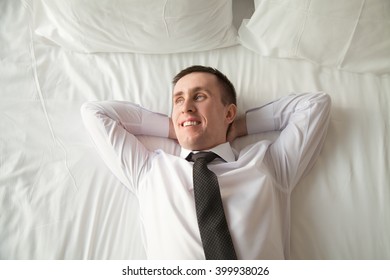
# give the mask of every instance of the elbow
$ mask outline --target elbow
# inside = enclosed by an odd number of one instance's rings
[[[322,100],[324,109],[329,115],[331,107],[332,103],[332,100],[330,95],[326,93],[323,93],[323,102]]]
[[[319,107],[320,112],[322,112],[321,114],[324,121],[324,122],[328,124],[330,119],[330,115],[332,103],[331,96],[328,94],[323,92],[320,97],[318,101]]]
[[[316,102],[314,103],[317,103],[324,113],[328,115],[330,112],[331,107],[332,103],[331,96],[327,93],[323,92],[319,92],[316,97]]]
[[[90,101],[83,103],[80,108],[80,112],[82,120],[83,120],[84,124],[87,124],[94,120],[97,116],[101,114],[102,110],[101,105],[100,107],[99,102],[93,101]]]
[[[101,111],[101,107],[99,104],[99,102],[93,101],[87,101],[81,105],[80,110],[82,116],[95,115],[100,111]]]

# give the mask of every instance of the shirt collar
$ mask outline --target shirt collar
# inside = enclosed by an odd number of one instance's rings
[[[236,160],[236,157],[234,152],[229,142],[225,142],[225,143],[219,145],[215,147],[204,151],[209,151],[213,152],[223,159],[224,161],[228,162],[232,162]],[[182,147],[181,150],[180,156],[183,158],[185,158],[192,152],[200,152],[198,151],[194,151],[186,149]]]

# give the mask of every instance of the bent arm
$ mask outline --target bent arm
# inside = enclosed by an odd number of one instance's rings
[[[244,117],[245,121],[239,120],[237,126],[246,124],[246,131],[241,126],[241,130],[246,133],[242,135],[252,134],[270,131],[281,131],[280,135],[270,146],[265,160],[273,167],[275,173],[275,177],[282,187],[285,187],[291,190],[298,182],[303,175],[312,167],[322,147],[326,134],[329,120],[331,101],[329,95],[321,92],[317,93],[293,94],[267,104],[261,107],[247,111]]]
[[[169,118],[164,115],[151,112],[139,106],[129,102],[119,101],[103,101],[101,102],[88,102],[82,105],[81,110],[82,118],[86,128],[94,142],[97,150],[106,164],[119,180],[130,189],[134,191],[136,181],[151,153],[138,141],[135,135],[146,135],[164,137],[169,137]]]

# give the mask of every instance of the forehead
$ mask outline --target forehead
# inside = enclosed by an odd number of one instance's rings
[[[218,78],[214,75],[210,73],[199,72],[195,72],[186,75],[179,79],[173,89],[173,94],[175,95],[186,92],[201,88],[202,89],[211,90],[215,90],[219,87]]]

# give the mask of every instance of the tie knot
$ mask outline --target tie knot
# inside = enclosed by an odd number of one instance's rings
[[[200,152],[196,153],[190,153],[187,157],[186,159],[189,161],[191,161],[195,162],[200,159],[203,159],[206,163],[210,163],[212,161],[216,158],[218,157],[218,155],[212,152]]]

